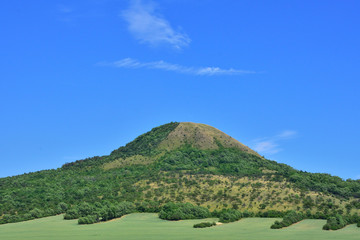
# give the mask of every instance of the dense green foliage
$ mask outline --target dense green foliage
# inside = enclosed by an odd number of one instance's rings
[[[111,155],[119,157],[129,156],[137,154],[144,155],[150,155],[155,150],[159,143],[165,139],[169,134],[172,131],[180,124],[177,122],[172,122],[152,129],[151,131],[141,135],[131,142],[125,146],[113,151]]]
[[[76,169],[93,166],[99,166],[104,163],[112,161],[119,158],[124,158],[129,157],[135,155],[143,155],[148,156],[157,153],[156,148],[160,142],[166,138],[170,132],[174,130],[179,124],[178,122],[170,122],[172,123],[165,124],[155,128],[148,132],[139,136],[131,142],[113,151],[112,151],[110,155],[101,157],[97,156],[90,158],[69,163],[63,165],[61,169]]]
[[[236,221],[240,220],[243,216],[243,215],[240,211],[233,209],[224,209],[218,213],[219,221],[223,223],[235,222]]]
[[[294,184],[300,188],[321,192],[333,194],[342,197],[346,198],[351,197],[360,198],[360,180],[353,180],[349,179],[345,181],[339,177],[335,176],[331,176],[330,174],[316,173],[310,173],[301,171],[297,171],[290,174],[286,176],[290,181],[296,183]]]
[[[284,217],[286,213],[281,211],[271,210],[267,211],[258,212],[255,217],[271,218],[275,218]]]
[[[340,215],[336,215],[336,216],[328,218],[327,222],[323,227],[324,230],[336,230],[340,229],[344,227],[348,224],[346,220]]]
[[[189,203],[175,203],[169,202],[163,206],[159,214],[160,219],[170,220],[174,220],[195,219],[200,219],[210,217],[210,213],[209,210],[203,207],[195,206]]]
[[[66,211],[64,218],[65,220],[78,219],[78,224],[88,224],[95,223],[101,221],[107,221],[112,219],[121,217],[124,215],[135,212],[136,208],[134,204],[129,202],[122,202],[114,204],[107,201],[99,202],[91,204],[84,202],[78,205],[76,205]]]
[[[350,224],[356,224],[360,222],[360,215],[356,214],[350,215],[341,215],[337,214],[327,218],[327,222],[323,227],[324,230],[337,230],[342,228]]]
[[[121,217],[127,214],[132,213],[136,211],[134,204],[127,202],[121,202],[121,203],[114,205],[109,205],[103,206],[100,212],[99,216],[101,221],[107,221],[112,219]]]
[[[46,217],[51,216],[58,214],[64,213],[67,208],[67,205],[61,201],[55,209],[47,209],[43,210],[41,209],[35,208],[26,213],[18,214],[5,214],[1,217],[0,218],[0,224],[12,223],[17,222],[32,220],[38,218]]]
[[[160,212],[161,208],[161,206],[159,202],[153,201],[143,201],[141,202],[137,202],[136,205],[137,211],[140,212],[156,213]]]
[[[229,175],[241,177],[246,176],[267,176],[270,180],[279,181],[286,179],[295,184],[295,186],[301,189],[317,191],[336,195],[345,198],[352,197],[360,197],[360,180],[351,180],[343,181],[341,178],[327,174],[313,173],[298,171],[285,164],[281,164],[247,153],[235,148],[221,148],[214,150],[202,150],[194,148],[190,146],[186,146],[182,148],[168,153],[162,157],[160,166],[162,170],[169,171],[189,170],[198,173],[205,173],[221,175]],[[265,173],[261,170],[265,168],[272,171]]]
[[[73,206],[73,207],[67,210],[65,216],[64,214],[64,219],[69,220],[74,219],[78,219],[78,218],[87,216],[93,214],[97,211],[96,207],[86,202],[82,202],[81,204]]]
[[[302,213],[298,213],[294,211],[290,211],[284,216],[282,221],[281,222],[277,221],[270,227],[273,229],[279,229],[285,227],[287,227],[304,219],[304,215]]]
[[[357,227],[360,227],[360,220],[357,224]]]
[[[96,215],[87,215],[89,216],[79,218],[78,223],[79,224],[91,224],[96,223],[100,221],[99,217]]]
[[[209,227],[216,226],[216,223],[214,222],[200,222],[202,223],[194,224],[193,227],[196,228],[204,228]]]
[[[190,146],[184,146],[183,148],[169,152],[162,157],[159,165],[163,171],[172,171],[189,170],[198,173],[205,173],[221,175],[233,175],[241,177],[244,176],[259,176],[263,175],[261,168],[264,167],[268,169],[279,171],[283,170],[280,164],[272,161],[266,160],[255,155],[246,153],[238,149],[224,148],[213,150],[202,150],[194,148]]]

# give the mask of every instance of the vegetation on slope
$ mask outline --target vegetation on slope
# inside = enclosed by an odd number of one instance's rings
[[[114,151],[109,156],[95,157],[66,164],[61,168],[54,170],[48,170],[0,179],[0,223],[17,222],[67,212],[68,216],[74,207],[86,203],[92,206],[106,202],[115,205],[125,201],[130,202],[143,209],[159,212],[161,206],[169,202],[189,202],[212,210],[230,208],[251,212],[259,216],[283,216],[283,212],[290,210],[302,211],[308,217],[326,219],[337,214],[345,216],[359,213],[360,205],[360,181],[346,180],[326,174],[314,174],[295,170],[289,166],[265,159],[249,152],[245,152],[240,148],[231,148],[211,136],[217,147],[199,148],[185,141],[175,149],[163,147],[163,143],[169,143],[168,137],[180,123],[168,123],[140,136],[130,143]],[[194,135],[199,141],[206,136],[206,130]],[[77,217],[90,217],[81,221],[93,220],[96,213]]]
[[[171,220],[176,220],[195,219],[199,219],[206,218],[210,217],[210,213],[208,209],[203,207],[195,206],[189,203],[175,203],[169,202],[164,205],[161,210],[159,214],[160,219]]]
[[[219,221],[223,223],[227,223],[234,222],[240,220],[243,216],[243,214],[239,211],[235,209],[224,209],[218,213]]]
[[[336,216],[328,218],[327,222],[323,227],[324,230],[336,230],[340,229],[344,227],[348,224],[346,220],[340,215],[336,215]]]
[[[62,169],[79,169],[87,167],[96,167],[100,166],[105,163],[113,161],[121,158],[125,158],[130,157],[136,155],[149,156],[156,155],[158,145],[180,124],[177,122],[170,122],[172,123],[165,124],[155,128],[148,132],[139,136],[134,140],[124,146],[112,151],[110,155],[101,157],[96,156],[94,157],[65,164],[62,167]]]
[[[327,220],[327,222],[323,227],[324,230],[337,230],[345,227],[346,225],[351,224],[355,224],[360,221],[360,215],[355,214],[353,215],[349,215],[343,216],[339,214],[332,216],[330,216]]]
[[[202,223],[195,224],[194,223],[193,228],[205,228],[209,227],[216,226],[216,223],[214,222],[200,222]]]
[[[165,138],[180,124],[177,122],[172,122],[167,124],[154,128],[150,131],[146,133],[141,135],[131,142],[125,146],[113,151],[111,154],[111,156],[121,157],[126,156],[139,155],[137,154],[144,155],[151,155],[153,151],[155,151],[160,143],[165,140]]]
[[[208,125],[202,124],[197,124],[189,122],[182,122],[170,133],[166,139],[159,144],[159,149],[165,149],[169,151],[175,150],[182,147],[184,145],[188,145],[194,148],[203,150],[210,149],[217,149],[221,146],[228,148],[235,148],[247,153],[253,154],[260,157],[260,155],[248,147],[226,134],[215,128]]]
[[[294,211],[291,211],[286,214],[281,222],[277,221],[270,227],[273,229],[279,229],[285,227],[287,227],[304,219],[304,215],[302,213],[298,213]]]

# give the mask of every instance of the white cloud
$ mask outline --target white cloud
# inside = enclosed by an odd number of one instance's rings
[[[253,140],[254,144],[253,149],[259,153],[262,154],[275,154],[283,150],[283,149],[280,148],[280,143],[283,141],[296,137],[297,133],[298,132],[290,130],[286,130],[282,132],[281,133],[271,137],[266,137],[259,139]]]
[[[104,66],[111,66],[119,68],[133,68],[133,69],[137,68],[156,69],[175,72],[179,73],[195,75],[209,76],[220,75],[233,75],[248,74],[252,74],[256,72],[235,69],[229,68],[231,69],[222,69],[218,67],[188,67],[176,64],[168,63],[164,61],[144,62],[140,62],[134,59],[130,58],[126,58],[124,59],[110,63],[103,62],[98,64]]]
[[[153,3],[144,4],[141,0],[134,0],[128,9],[122,12],[121,15],[128,24],[128,29],[140,42],[149,44],[155,46],[161,44],[168,44],[178,49],[187,46],[191,41],[189,37],[184,33],[182,33],[173,29],[168,21],[155,12],[155,8]]]
[[[297,133],[298,132],[290,130],[286,130],[284,131],[278,135],[276,137],[280,139],[286,139],[294,137]]]
[[[278,147],[280,146],[273,141],[269,140],[267,141],[262,141],[255,143],[254,150],[260,153],[274,154],[282,150]]]

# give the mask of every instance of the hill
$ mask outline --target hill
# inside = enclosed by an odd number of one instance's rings
[[[85,215],[93,208],[125,201],[133,203],[136,209],[143,211],[159,211],[159,207],[168,202],[186,202],[205,207],[212,211],[219,211],[225,208],[232,208],[250,212],[262,216],[281,216],[281,213],[291,210],[301,211],[314,218],[326,218],[337,214],[346,215],[360,214],[360,180],[345,180],[328,174],[310,173],[296,170],[289,166],[265,159],[257,153],[221,131],[205,124],[172,122],[155,128],[105,156],[98,156],[65,164],[61,168],[36,172],[0,179],[0,223],[15,222],[72,211],[74,207]],[[129,205],[122,205],[123,212],[129,211]]]

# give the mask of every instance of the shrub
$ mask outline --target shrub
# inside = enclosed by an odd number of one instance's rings
[[[256,214],[256,218],[257,217],[272,218],[283,217],[286,215],[284,212],[275,210],[268,210],[270,211],[259,212]]]
[[[66,203],[62,202],[60,202],[57,207],[57,212],[59,213],[63,213],[67,211],[68,209],[68,205]]]
[[[360,222],[358,222],[357,225],[357,227],[360,227]]]
[[[248,212],[246,209],[243,213],[242,211],[243,218],[253,217],[254,215],[254,213],[252,212]]]
[[[294,211],[290,211],[284,216],[282,221],[281,222],[277,221],[275,221],[273,225],[272,224],[271,229],[279,229],[285,227],[287,227],[304,219],[304,215],[302,213],[298,213]]]
[[[28,213],[34,218],[41,218],[44,214],[44,212],[36,208],[32,210]]]
[[[78,223],[79,224],[91,224],[99,222],[99,217],[95,215],[90,215],[88,216],[79,218]]]
[[[64,219],[67,220],[76,219],[82,216],[79,215],[78,209],[75,207],[70,209],[69,209],[64,216]]]
[[[196,228],[203,228],[215,226],[217,224],[214,222],[201,222],[203,223],[194,224],[193,227]]]
[[[104,202],[100,203],[99,202],[93,205],[87,203],[83,203],[78,206],[75,206],[67,210],[66,214],[64,215],[64,219],[68,220],[69,219],[75,219],[82,218],[79,224],[89,224],[94,223],[93,218],[96,217],[97,221],[101,220],[102,221],[106,221],[123,216],[123,215],[131,213],[136,211],[135,204],[128,202],[121,202],[116,204],[112,204],[108,202]]]
[[[121,202],[120,204],[107,206],[103,208],[99,211],[99,214],[101,218],[101,221],[107,221],[112,219],[121,217],[124,215],[135,212],[136,210],[135,206],[133,203],[127,202]]]
[[[328,218],[327,223],[323,226],[323,230],[336,230],[340,229],[344,227],[348,224],[346,220],[340,215],[336,215],[336,216]]]
[[[1,225],[2,224],[9,223],[13,222],[14,218],[13,215],[8,214],[4,214],[0,220]]]
[[[240,211],[233,209],[225,209],[221,211],[220,211],[218,215],[219,217],[219,221],[223,223],[225,223],[234,222],[240,220],[243,216],[243,215]]]
[[[90,204],[86,202],[83,202],[79,204],[77,208],[78,208],[79,217],[87,216],[93,214],[93,213],[95,210],[94,206],[93,206]]]
[[[198,219],[210,217],[210,213],[208,209],[203,207],[197,206],[195,206],[189,203],[174,203],[170,202],[166,204],[161,208],[159,215],[160,219],[173,220],[194,219]]]
[[[155,201],[143,201],[145,202],[137,203],[137,210],[140,212],[149,212],[153,213],[161,211],[160,210],[160,203]]]

